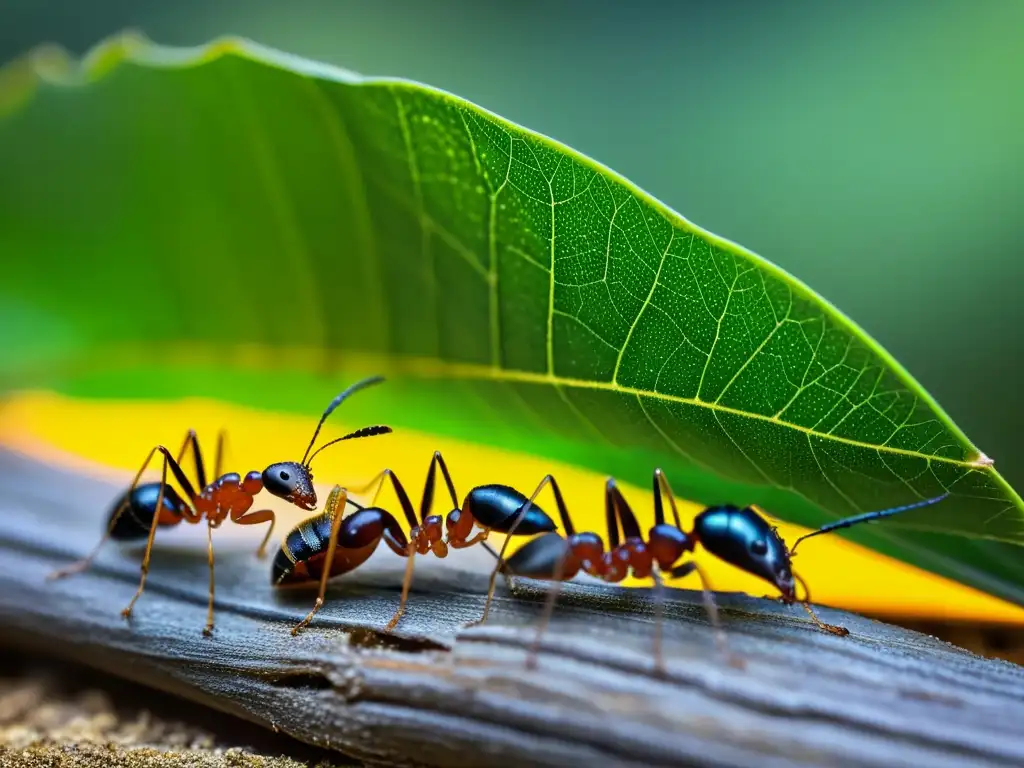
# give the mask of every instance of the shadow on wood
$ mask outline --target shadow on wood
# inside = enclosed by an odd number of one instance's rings
[[[800,608],[740,595],[718,595],[731,650],[747,662],[744,670],[728,667],[717,651],[697,591],[667,590],[665,637],[668,678],[652,675],[653,604],[648,591],[573,584],[565,587],[534,672],[524,666],[544,597],[544,585],[522,582],[513,596],[502,585],[488,625],[463,630],[482,610],[490,558],[479,548],[454,553],[446,562],[419,557],[409,608],[393,636],[381,634],[398,601],[404,562],[383,550],[362,569],[333,582],[325,608],[306,632],[294,638],[288,630],[310,608],[313,592],[272,590],[269,564],[246,551],[220,551],[217,563],[217,629],[213,638],[202,637],[207,595],[205,551],[157,551],[146,590],[130,623],[119,616],[138,583],[138,556],[111,543],[90,572],[57,582],[46,581],[47,573],[84,553],[96,542],[111,501],[123,488],[0,451],[0,640],[51,652],[208,705],[369,762],[426,766],[536,766],[801,765],[938,766],[1024,764],[1024,669],[1007,662],[987,660],[924,635],[825,608],[821,618],[851,629],[844,639],[818,632]]]

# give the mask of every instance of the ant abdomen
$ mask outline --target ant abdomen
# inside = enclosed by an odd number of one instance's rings
[[[383,509],[371,507],[361,509],[341,520],[331,562],[327,563],[330,548],[331,528],[334,515],[333,508],[305,521],[290,532],[275,558],[272,573],[272,584],[279,585],[306,583],[319,579],[326,569],[331,575],[338,575],[352,571],[368,560],[383,539],[396,554],[407,555],[408,540],[392,516]]]
[[[124,493],[115,502],[108,516],[108,526],[120,509],[125,506],[124,510],[116,520],[110,530],[111,538],[121,541],[145,540],[149,535],[154,517],[158,514],[157,505],[160,493],[161,483],[153,482],[137,485],[135,489]],[[158,526],[170,526],[180,523],[185,515],[186,504],[172,486],[164,484]]]
[[[516,523],[522,509],[529,501],[527,497],[515,489],[505,485],[493,484],[475,487],[467,496],[461,512],[470,514],[482,528],[505,533]],[[516,535],[530,535],[557,531],[557,525],[537,504],[532,504],[516,525]]]
[[[568,580],[577,574],[582,565],[568,541],[556,532],[549,532],[534,539],[519,549],[504,562],[507,572],[516,576],[545,580]]]

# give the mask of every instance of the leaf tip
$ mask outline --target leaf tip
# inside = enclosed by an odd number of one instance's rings
[[[994,460],[983,453],[979,451],[968,463],[972,467],[982,468],[993,467],[995,463]]]

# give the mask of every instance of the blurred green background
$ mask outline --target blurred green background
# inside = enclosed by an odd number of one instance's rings
[[[1024,421],[1018,399],[1024,356],[1019,288],[1024,262],[1024,0],[823,3],[806,0],[727,2],[473,2],[248,0],[244,2],[108,0],[0,0],[0,59],[9,59],[40,41],[59,41],[78,54],[111,33],[133,25],[160,43],[190,45],[227,32],[368,74],[402,76],[446,89],[599,159],[704,228],[747,246],[793,273],[858,322],[910,370],[1018,490],[1024,485],[1024,458],[1016,446]]]

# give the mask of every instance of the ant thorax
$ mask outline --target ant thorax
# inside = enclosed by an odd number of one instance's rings
[[[216,527],[229,517],[238,517],[248,511],[254,502],[254,498],[263,488],[261,473],[254,471],[248,473],[244,479],[237,473],[230,473],[223,475],[202,489],[195,499],[195,508],[200,515],[205,517],[211,526]]]
[[[444,529],[442,516],[437,515],[428,515],[421,525],[415,526],[410,529],[410,540],[414,543],[417,553],[421,555],[431,551],[435,556],[443,558],[448,554],[447,544],[443,539]]]

